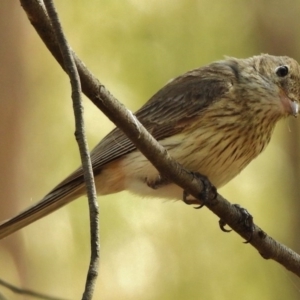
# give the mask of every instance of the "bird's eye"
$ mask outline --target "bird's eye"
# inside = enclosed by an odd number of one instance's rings
[[[285,77],[289,72],[289,70],[288,66],[284,65],[282,66],[277,67],[275,71],[277,76],[280,77]]]

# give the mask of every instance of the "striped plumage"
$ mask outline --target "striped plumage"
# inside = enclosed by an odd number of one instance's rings
[[[206,175],[216,187],[221,187],[237,175],[253,159],[262,152],[269,142],[277,121],[285,117],[298,114],[298,101],[300,97],[300,68],[296,61],[288,57],[279,57],[267,55],[261,55],[246,59],[228,58],[191,71],[171,81],[151,98],[136,114],[137,118],[149,131],[169,152],[177,160],[188,169]],[[168,184],[158,189],[152,189],[147,183],[156,181],[159,176],[158,172],[151,164],[135,147],[120,129],[116,128],[103,139],[91,152],[91,156],[98,193],[102,195],[128,190],[140,195],[176,199],[182,199],[182,190],[174,184]],[[44,216],[84,194],[83,177],[81,168],[79,168],[55,188],[38,203],[17,216],[0,225],[0,239]]]

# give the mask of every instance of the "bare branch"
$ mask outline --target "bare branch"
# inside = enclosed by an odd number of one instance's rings
[[[64,299],[46,295],[41,293],[38,293],[34,291],[26,289],[22,289],[4,281],[5,280],[0,279],[0,285],[5,287],[11,291],[17,294],[30,296],[31,297],[47,300],[66,300]],[[0,293],[0,300],[3,299],[7,299],[5,298]]]
[[[45,5],[49,18],[51,22],[56,39],[63,57],[65,69],[70,78],[72,90],[72,96],[76,130],[75,134],[79,149],[81,158],[84,177],[86,185],[88,198],[90,217],[91,252],[90,262],[85,289],[82,299],[89,300],[87,299],[92,299],[93,292],[98,274],[100,250],[99,229],[99,213],[97,201],[97,197],[91,161],[85,133],[85,129],[83,115],[83,109],[81,95],[81,87],[79,75],[73,57],[71,50],[65,37],[55,8],[52,0],[46,0]]]

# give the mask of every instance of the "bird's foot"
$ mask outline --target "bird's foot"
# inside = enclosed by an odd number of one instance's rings
[[[211,200],[215,199],[217,195],[217,191],[215,187],[210,182],[207,177],[197,172],[192,172],[193,175],[196,180],[201,181],[202,185],[203,185],[203,189],[202,191],[196,199],[195,197],[189,198],[189,196],[191,196],[188,192],[184,190],[183,193],[183,202],[187,204],[188,205],[197,205],[199,206],[193,208],[198,209],[199,209],[203,207],[205,205]]]
[[[158,176],[153,180],[149,180],[147,177],[145,180],[146,184],[151,188],[153,189],[157,189],[162,187],[171,183],[172,182],[168,179],[164,177],[162,177],[159,173]]]
[[[244,208],[242,207],[238,204],[234,204],[234,205],[241,215],[239,222],[243,223],[244,226],[246,231],[249,232],[249,236],[247,240],[243,243],[248,243],[252,241],[254,230],[254,224],[252,215]],[[231,230],[226,229],[225,226],[227,225],[225,221],[221,219],[220,218],[219,223],[220,229],[224,232],[230,232]]]

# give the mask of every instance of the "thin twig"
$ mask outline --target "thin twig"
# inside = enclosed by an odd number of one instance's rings
[[[8,300],[1,292],[0,294],[0,300]]]
[[[203,186],[192,180],[190,174],[176,163],[150,135],[132,115],[129,111],[124,108],[104,87],[91,73],[81,61],[73,54],[79,73],[83,91],[88,98],[99,108],[106,114],[109,119],[122,129],[140,151],[151,161],[158,171],[188,192],[192,195],[196,197],[201,193]],[[289,270],[300,276],[300,256],[290,249],[267,236],[260,228],[256,226],[251,243],[265,258],[273,259],[284,266]],[[32,24],[47,47],[55,58],[63,68],[62,59],[59,49],[53,37],[52,29],[47,16],[41,5],[36,0],[20,0],[22,5],[28,16]],[[223,220],[235,231],[247,240],[248,234],[240,221],[241,215],[234,205],[232,205],[220,195],[218,195],[216,201],[207,207]]]
[[[66,300],[64,299],[46,295],[44,294],[35,292],[31,290],[26,289],[22,289],[4,281],[1,278],[0,280],[0,285],[5,287],[17,294],[20,294],[30,296],[36,298],[47,300]],[[5,296],[1,295],[0,297],[1,300],[1,297],[1,296],[3,297]],[[7,298],[3,298],[2,299],[6,299]]]
[[[72,90],[72,96],[76,130],[75,133],[76,138],[79,148],[84,176],[86,184],[88,198],[90,217],[91,252],[90,263],[85,288],[82,299],[87,300],[92,298],[95,285],[98,273],[100,250],[99,231],[99,212],[92,168],[85,132],[81,94],[81,85],[79,76],[72,52],[64,35],[54,4],[52,0],[45,0],[45,6],[53,28],[53,30],[63,57],[65,69],[70,78]]]

